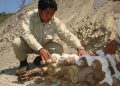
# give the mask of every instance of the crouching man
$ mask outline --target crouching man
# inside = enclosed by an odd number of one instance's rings
[[[68,44],[70,46],[77,49],[79,53],[80,54],[84,54],[85,52],[84,48],[82,47],[80,42],[77,37],[74,36],[70,31],[66,29],[66,27],[63,22],[62,22],[57,18],[54,15],[57,10],[57,5],[55,1],[56,0],[39,0],[38,3],[38,9],[35,9],[31,11],[26,13],[23,18],[21,22],[21,29],[23,30],[23,34],[19,38],[15,38],[13,42],[13,47],[16,57],[20,62],[20,68],[25,67],[28,69],[28,64],[27,60],[28,54],[32,53],[36,53],[40,55],[40,59],[42,60],[46,60],[50,57],[52,53],[57,53],[61,54],[63,51],[63,46],[57,43],[52,41],[54,39],[54,35],[57,34],[61,40],[62,40]]]

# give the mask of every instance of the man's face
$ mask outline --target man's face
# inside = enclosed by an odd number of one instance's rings
[[[42,21],[42,22],[47,23],[51,20],[55,12],[56,11],[52,8],[48,8],[46,9],[41,11],[40,9],[39,11],[40,17]]]

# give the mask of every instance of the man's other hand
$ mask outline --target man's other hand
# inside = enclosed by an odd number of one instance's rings
[[[43,48],[39,50],[39,53],[42,59],[42,61],[46,60],[51,57],[51,54],[47,51],[49,50],[47,50]]]
[[[79,49],[78,51],[78,55],[83,55],[88,53],[83,49]]]

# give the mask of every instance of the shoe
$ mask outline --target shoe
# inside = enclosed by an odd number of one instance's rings
[[[18,70],[16,70],[16,75],[19,76],[20,76],[26,73],[27,70],[29,70],[29,66],[26,58],[24,61],[20,61],[20,65]]]
[[[27,71],[29,68],[29,66],[26,58],[24,61],[20,61],[20,70],[22,68],[26,68]]]
[[[42,65],[40,63],[41,60],[42,62],[42,60],[41,56],[37,56],[37,58],[36,56],[33,62],[34,65],[38,67],[38,66]]]

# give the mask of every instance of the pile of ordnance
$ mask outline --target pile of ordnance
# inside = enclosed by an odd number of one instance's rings
[[[48,85],[51,85],[56,82],[57,86],[112,86],[118,86],[120,83],[119,79],[115,77],[112,76],[110,70],[110,66],[108,61],[102,57],[100,56],[92,56],[88,55],[78,56],[74,54],[67,55],[69,54],[63,55],[53,54],[49,60],[42,62],[42,64],[40,66],[26,71],[24,68],[17,71],[18,81],[21,82],[32,80],[39,84],[40,83],[44,83]]]

